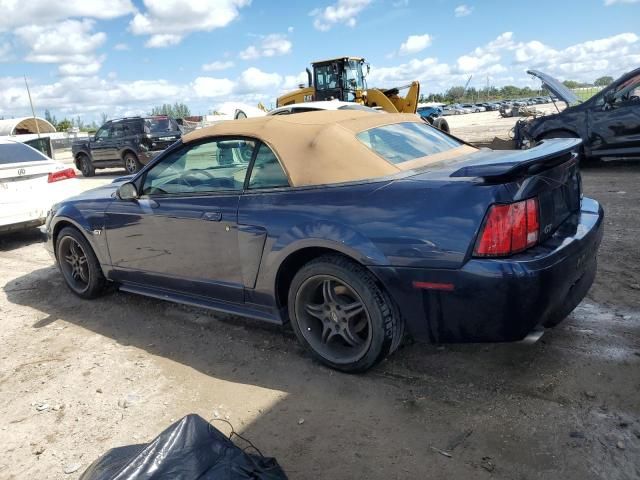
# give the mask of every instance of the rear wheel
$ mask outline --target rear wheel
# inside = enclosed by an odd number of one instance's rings
[[[395,350],[399,346],[403,333],[403,323],[391,299],[376,283],[375,278],[363,267],[343,257],[328,254],[305,265],[294,277],[289,293],[288,305],[293,329],[300,342],[321,362],[333,368],[346,372],[361,372],[370,368]]]
[[[70,227],[64,227],[59,234],[56,243],[56,259],[67,285],[73,293],[83,298],[90,299],[99,296],[105,288],[106,281],[96,256],[87,240],[77,229]]]
[[[131,152],[127,152],[123,158],[126,171],[130,174],[134,174],[138,172],[142,168],[142,164],[139,161],[136,155]]]
[[[95,168],[89,156],[85,154],[80,154],[77,158],[77,165],[84,177],[90,177],[95,175]]]

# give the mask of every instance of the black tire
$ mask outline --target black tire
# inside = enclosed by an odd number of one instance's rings
[[[90,157],[86,154],[83,153],[78,155],[77,160],[77,165],[79,169],[84,177],[91,177],[95,175],[95,168],[92,162]]]
[[[139,172],[143,165],[139,161],[136,155],[131,152],[126,152],[123,157],[124,167],[128,174],[135,174]]]
[[[97,258],[86,238],[74,227],[65,227],[60,232],[56,240],[56,261],[68,288],[75,294],[82,298],[89,299],[98,297],[105,289],[106,281]]]
[[[348,373],[364,372],[385,358],[399,347],[404,333],[404,324],[391,298],[377,283],[373,275],[361,265],[339,255],[325,255],[306,264],[296,274],[289,289],[288,300],[289,315],[294,333],[312,356],[329,367]],[[336,299],[333,303],[327,301],[327,295]]]
[[[433,123],[433,126],[447,133],[450,133],[450,130],[448,122],[443,118],[436,118]]]

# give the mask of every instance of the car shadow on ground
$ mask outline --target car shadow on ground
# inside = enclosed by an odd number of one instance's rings
[[[43,328],[60,319],[126,346],[132,346],[191,368],[211,378],[285,392],[287,396],[242,429],[242,433],[270,455],[276,456],[292,478],[464,478],[488,478],[494,473],[487,463],[500,464],[501,477],[545,478],[545,472],[564,473],[557,478],[594,478],[594,474],[611,465],[611,458],[595,440],[588,448],[601,448],[585,462],[585,450],[567,448],[570,431],[592,424],[593,430],[601,429],[602,414],[593,419],[584,396],[585,389],[596,389],[595,395],[603,395],[592,382],[594,372],[611,380],[601,388],[616,390],[608,405],[622,402],[624,408],[638,412],[632,385],[615,375],[622,364],[616,354],[608,353],[613,343],[619,350],[621,337],[632,346],[640,336],[639,324],[629,325],[612,320],[607,334],[594,333],[604,317],[610,320],[611,314],[599,310],[582,312],[587,319],[586,326],[570,319],[568,325],[551,332],[535,345],[512,344],[440,346],[409,344],[365,375],[344,375],[312,362],[286,327],[282,328],[119,292],[110,293],[94,301],[81,300],[68,292],[55,266],[30,272],[3,287],[10,303],[31,307],[47,315],[33,324],[33,328]],[[575,334],[581,328],[590,328],[593,335]],[[633,467],[617,459],[619,471]],[[453,452],[455,461],[440,453],[438,449]]]
[[[44,242],[44,236],[38,228],[29,228],[31,229],[8,233],[0,234],[0,251],[9,251],[18,249],[27,245],[35,244]]]

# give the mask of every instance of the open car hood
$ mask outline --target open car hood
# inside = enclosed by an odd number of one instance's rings
[[[537,70],[528,70],[527,73],[540,79],[544,87],[560,99],[567,103],[569,106],[581,103],[576,95],[562,83],[553,77]]]

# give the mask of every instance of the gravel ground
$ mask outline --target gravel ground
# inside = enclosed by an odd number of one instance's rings
[[[313,362],[288,330],[118,292],[111,293],[95,301],[82,301],[66,290],[60,276],[35,233],[14,234],[0,238],[0,460],[0,479],[73,479],[108,448],[147,441],[183,415],[195,412],[208,419],[227,418],[235,429],[281,463],[291,478],[354,479],[454,478],[501,479],[636,479],[640,477],[640,254],[637,240],[640,236],[640,162],[584,169],[584,191],[602,202],[607,212],[605,237],[599,255],[599,274],[589,296],[566,321],[535,344],[449,345],[408,345],[366,375],[353,376],[336,373]],[[83,182],[92,186],[112,178],[104,175]]]

